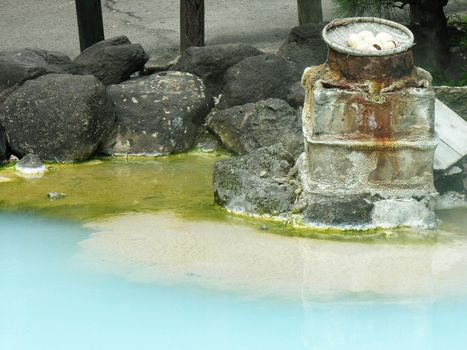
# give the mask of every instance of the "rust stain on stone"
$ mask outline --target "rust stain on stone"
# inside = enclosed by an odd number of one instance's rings
[[[361,57],[349,56],[329,50],[328,60],[325,64],[315,68],[310,73],[304,80],[304,85],[311,91],[318,81],[324,89],[339,89],[353,92],[345,102],[342,114],[342,122],[352,124],[358,119],[353,133],[343,136],[351,140],[371,141],[380,146],[376,148],[370,146],[361,148],[360,152],[367,154],[367,156],[376,160],[376,168],[369,177],[370,181],[389,185],[395,180],[401,177],[402,172],[399,158],[390,155],[398,136],[393,124],[400,113],[401,97],[397,94],[388,93],[411,87],[419,87],[420,85],[416,70],[413,64],[413,57],[411,51],[398,55],[383,57]],[[308,103],[313,104],[313,100],[309,99]]]
[[[356,103],[361,111],[361,118],[358,127],[358,132],[367,135],[380,139],[385,140],[389,139],[393,133],[392,126],[393,107],[394,103],[393,98],[387,98],[380,102],[375,102],[363,94],[356,96],[348,101],[346,105],[347,108],[352,108],[351,105]],[[345,111],[345,115],[349,115],[349,111]]]

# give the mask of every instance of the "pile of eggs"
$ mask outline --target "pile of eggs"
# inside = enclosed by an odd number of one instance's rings
[[[373,32],[366,30],[358,33],[350,33],[346,41],[347,46],[354,49],[365,51],[372,51],[387,50],[396,48],[398,45],[397,41],[394,39],[392,35],[386,32],[380,32],[375,35]]]

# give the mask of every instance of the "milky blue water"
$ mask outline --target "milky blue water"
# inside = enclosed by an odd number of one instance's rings
[[[401,301],[394,302],[345,298],[325,302],[316,300],[289,300],[198,289],[185,286],[132,283],[119,277],[90,271],[77,266],[73,258],[79,248],[76,244],[88,236],[89,232],[74,224],[18,214],[0,214],[0,350],[47,350],[192,349],[215,350],[330,349],[378,349],[417,350],[438,349],[467,350],[467,300],[444,300],[417,302]]]

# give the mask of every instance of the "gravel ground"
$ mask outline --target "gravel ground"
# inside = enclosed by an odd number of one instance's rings
[[[297,24],[297,13],[296,0],[206,0],[206,36],[208,44],[242,42],[252,44],[263,49],[276,49],[286,37],[289,30]],[[62,51],[73,57],[79,53],[79,44],[74,0],[0,0],[0,50],[10,50],[28,47],[38,47],[46,49]],[[102,0],[106,37],[125,34],[133,41],[141,43],[149,53],[154,54],[161,50],[178,46],[179,30],[179,0]],[[451,0],[446,12],[467,12],[467,0]],[[323,0],[324,19],[333,19],[332,0]]]

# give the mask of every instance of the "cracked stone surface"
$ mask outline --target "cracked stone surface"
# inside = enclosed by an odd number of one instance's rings
[[[213,103],[212,98],[202,80],[189,73],[168,71],[130,80],[117,85],[111,85],[107,90],[116,106],[117,127],[107,140],[102,144],[102,152],[109,154],[122,154],[156,156],[185,151],[194,146],[195,139],[199,128],[203,122]]]

